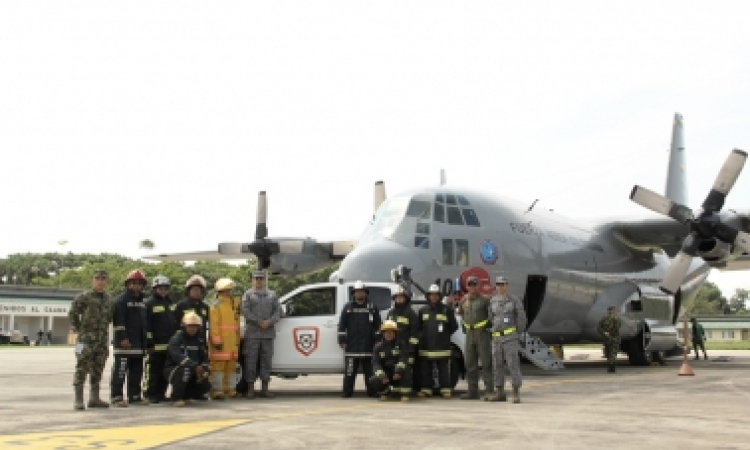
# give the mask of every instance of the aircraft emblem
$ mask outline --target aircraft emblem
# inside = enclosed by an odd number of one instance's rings
[[[293,335],[296,350],[305,356],[309,356],[317,349],[319,337],[319,327],[298,327],[293,329]]]
[[[480,257],[484,263],[489,265],[493,265],[497,262],[499,255],[498,248],[496,244],[490,240],[485,240],[482,244],[480,248]]]

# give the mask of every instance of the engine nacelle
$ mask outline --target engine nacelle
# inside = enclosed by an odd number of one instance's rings
[[[728,260],[730,257],[732,248],[730,244],[722,242],[716,239],[709,239],[701,242],[698,251],[699,256],[707,262],[722,262]]]

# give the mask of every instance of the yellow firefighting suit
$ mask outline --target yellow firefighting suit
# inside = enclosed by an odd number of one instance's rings
[[[217,301],[210,311],[210,347],[209,358],[211,363],[212,385],[212,398],[223,397],[233,397],[237,395],[235,390],[236,380],[236,371],[239,354],[239,345],[240,341],[239,326],[240,300],[222,292],[218,297]]]

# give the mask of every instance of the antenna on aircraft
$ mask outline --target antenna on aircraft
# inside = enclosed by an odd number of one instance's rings
[[[539,200],[540,199],[535,199],[534,201],[524,214],[530,212],[534,207]]]
[[[442,186],[446,184],[446,174],[445,169],[441,169],[440,172],[440,186]]]

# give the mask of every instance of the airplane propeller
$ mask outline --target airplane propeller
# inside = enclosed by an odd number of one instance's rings
[[[722,222],[718,214],[723,206],[726,198],[739,176],[747,159],[747,153],[741,150],[736,149],[731,152],[720,171],[711,190],[702,205],[702,210],[697,218],[689,207],[674,202],[668,198],[652,191],[637,185],[631,190],[630,199],[636,203],[651,210],[672,218],[681,223],[689,225],[691,232],[684,240],[680,251],[670,265],[660,285],[661,290],[670,294],[675,294],[681,285],[689,269],[692,258],[698,256],[701,243],[706,240],[715,239],[741,248],[750,253],[750,235]]]
[[[282,239],[278,240],[268,239],[267,216],[267,199],[265,191],[259,191],[256,216],[256,223],[255,240],[251,243],[247,244],[237,243],[225,243],[219,244],[219,252],[228,254],[235,253],[251,253],[255,255],[259,262],[259,268],[267,269],[271,263],[270,257],[275,254],[297,254],[302,253],[304,245],[304,240],[300,239]]]

